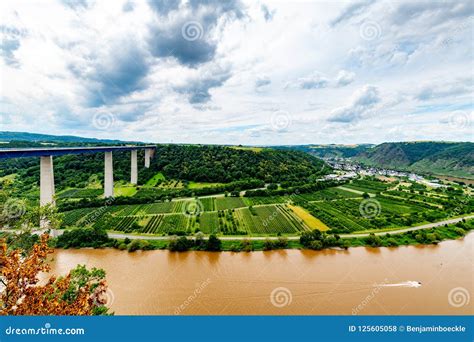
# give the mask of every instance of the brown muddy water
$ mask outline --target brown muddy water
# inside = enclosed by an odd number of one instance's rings
[[[110,289],[108,296],[109,303],[116,315],[226,315],[230,314],[255,315],[271,314],[300,315],[357,314],[398,315],[445,314],[450,315],[473,314],[474,278],[473,268],[474,233],[461,240],[443,242],[436,246],[385,248],[352,248],[347,251],[306,251],[294,250],[242,253],[222,252],[218,253],[200,252],[173,253],[166,251],[151,251],[130,253],[112,249],[56,250],[52,263],[52,273],[60,275],[79,264],[106,269]]]

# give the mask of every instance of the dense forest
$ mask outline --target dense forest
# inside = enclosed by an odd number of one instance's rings
[[[323,163],[320,159],[298,151],[279,151],[271,149],[254,150],[250,149],[239,149],[223,146],[195,145],[186,146],[182,145],[159,145],[156,152],[158,156],[154,161],[151,171],[162,171],[167,177],[172,178],[204,182],[219,182],[226,183],[232,181],[253,178],[268,182],[297,181],[310,180],[328,171],[329,167]]]

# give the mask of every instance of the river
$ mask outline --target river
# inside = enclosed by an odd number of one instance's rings
[[[473,314],[474,286],[473,274],[474,234],[470,234],[463,239],[443,242],[438,245],[385,248],[351,248],[346,251],[326,250],[322,251],[294,250],[242,253],[222,252],[218,253],[200,252],[139,251],[132,253],[111,249],[56,250],[52,262],[52,274],[64,274],[78,263],[105,269],[109,286],[108,301],[116,315],[192,315],[257,314],[312,315],[351,314],[366,315]]]

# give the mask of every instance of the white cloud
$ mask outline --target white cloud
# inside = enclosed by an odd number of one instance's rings
[[[337,86],[344,86],[348,85],[354,81],[355,77],[355,73],[353,72],[348,71],[344,70],[340,70],[336,78],[336,82]]]
[[[375,1],[371,0],[348,3],[333,2],[207,1],[105,1],[63,2],[54,0],[37,2],[7,0],[0,3],[0,35],[3,43],[0,52],[0,129],[103,137],[164,142],[269,144],[290,143],[336,143],[379,142],[384,140],[427,139],[471,140],[472,132],[451,127],[445,120],[455,111],[472,112],[473,85],[469,67],[473,56],[471,29],[474,12],[472,1],[458,1],[454,7],[450,2]],[[291,125],[285,130],[271,130],[271,115],[276,111],[286,111],[291,117]],[[114,124],[105,131],[93,126],[94,114],[109,112],[115,117]],[[196,40],[183,38],[182,27],[191,21],[203,27]],[[379,29],[372,40],[360,26],[369,22]],[[348,128],[341,135],[340,126]]]
[[[368,110],[372,109],[375,105],[381,101],[378,89],[374,86],[369,85],[365,85],[354,93],[351,98],[348,105],[334,109],[331,114],[328,120],[334,122],[351,122],[362,118],[364,114],[368,112]]]

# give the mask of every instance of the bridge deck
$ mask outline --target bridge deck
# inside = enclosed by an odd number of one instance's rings
[[[86,147],[74,147],[52,148],[20,148],[4,149],[0,149],[0,159],[11,158],[31,157],[50,156],[58,156],[70,154],[98,153],[102,152],[127,151],[143,149],[156,149],[156,145],[141,145],[139,146],[108,146]]]

